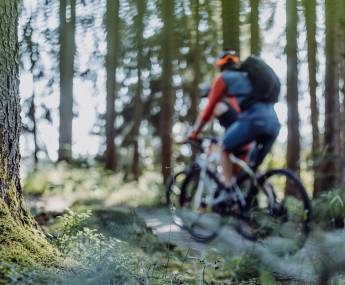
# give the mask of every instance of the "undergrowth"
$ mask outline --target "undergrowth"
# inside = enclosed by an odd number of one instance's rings
[[[33,227],[29,224],[25,224],[13,218],[8,208],[0,198],[0,280],[0,284],[6,284],[12,282],[17,284],[29,270],[34,276],[36,271],[44,270],[57,270],[65,266],[61,254],[54,246],[49,243],[41,232]]]
[[[313,206],[315,210],[314,213],[315,218],[315,222],[320,224],[327,228],[333,227],[336,228],[344,228],[345,212],[345,188],[338,188],[340,189],[335,189],[321,194],[320,197],[313,201]]]
[[[18,231],[21,237],[27,236],[28,248],[34,248],[38,250],[54,250],[48,254],[52,259],[39,258],[35,260],[25,259],[26,252],[20,248],[14,249],[10,256],[16,256],[20,261],[2,257],[0,247],[0,283],[11,284],[212,284],[272,284],[276,282],[271,272],[261,266],[259,261],[247,252],[234,254],[221,252],[214,250],[196,254],[190,249],[176,247],[168,243],[160,242],[134,210],[136,206],[148,206],[155,207],[162,204],[162,190],[159,177],[153,173],[147,173],[137,182],[123,183],[120,175],[113,175],[99,167],[78,168],[60,164],[56,166],[45,167],[23,179],[24,191],[30,201],[31,208],[34,215],[44,215],[47,219],[40,221],[46,236],[42,243],[38,243],[28,233],[14,227],[11,232]],[[313,202],[315,216],[315,220],[329,227],[335,226],[336,221],[343,221],[345,217],[344,201],[345,197],[342,190],[335,190],[322,196]],[[70,210],[63,210],[52,215],[46,208],[48,201],[55,201],[54,196],[69,200]],[[52,262],[61,254],[61,260],[57,264]],[[10,232],[9,228],[4,227],[3,231]],[[30,257],[33,252],[28,252]]]

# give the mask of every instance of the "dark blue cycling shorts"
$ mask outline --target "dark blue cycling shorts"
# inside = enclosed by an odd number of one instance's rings
[[[280,127],[279,121],[276,116],[266,116],[262,115],[256,117],[252,116],[244,117],[239,119],[231,126],[226,130],[223,142],[224,147],[227,151],[232,152],[249,143],[254,142],[256,143],[254,149],[251,153],[250,160],[256,165],[260,164],[271,149],[272,146],[279,133]]]

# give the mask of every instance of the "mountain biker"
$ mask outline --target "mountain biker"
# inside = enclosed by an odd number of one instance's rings
[[[224,97],[227,98],[235,110],[240,113],[238,118],[226,131],[223,140],[222,163],[226,187],[231,187],[232,181],[232,164],[229,157],[229,154],[251,142],[255,142],[255,146],[250,155],[250,165],[255,169],[260,165],[270,150],[280,130],[280,125],[272,103],[264,102],[253,102],[246,110],[241,110],[241,103],[252,95],[253,86],[246,72],[240,70],[240,60],[236,53],[229,51],[224,51],[218,58],[215,64],[221,73],[214,80],[208,99],[208,104],[199,115],[189,136],[190,139],[196,139],[206,123],[211,119],[217,105]]]
[[[212,118],[216,118],[221,126],[226,130],[239,118],[240,110],[237,105],[237,103],[232,100],[230,95],[229,97],[224,97],[219,100],[216,105],[214,109],[212,114]],[[242,160],[246,161],[250,160],[249,159],[250,150],[254,147],[253,146],[252,142],[234,151],[234,154]],[[201,98],[208,98],[211,90],[211,86],[204,86],[201,90]],[[236,165],[233,170],[233,174],[237,174],[241,169]]]

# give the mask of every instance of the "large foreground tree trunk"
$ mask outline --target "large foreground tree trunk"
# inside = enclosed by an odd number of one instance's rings
[[[337,150],[337,144],[339,137],[339,131],[337,127],[338,119],[338,111],[337,109],[339,105],[338,86],[338,78],[337,73],[338,69],[337,62],[336,27],[337,16],[337,1],[330,0],[326,0],[325,3],[326,38],[325,52],[326,56],[326,66],[325,89],[325,122],[324,141],[325,153],[322,165],[322,174],[323,174],[321,186],[321,191],[329,190],[335,186],[337,181],[337,161],[338,157]]]
[[[105,25],[106,25],[107,46],[106,65],[106,71],[107,75],[106,86],[107,93],[106,102],[106,141],[105,164],[107,169],[115,171],[117,167],[117,154],[115,146],[115,115],[116,81],[116,75],[119,40],[119,0],[107,0]]]
[[[42,233],[36,230],[34,225],[36,225],[28,212],[24,206],[19,176],[20,157],[19,146],[20,129],[21,129],[18,70],[19,54],[17,33],[18,13],[18,3],[21,1],[13,0],[0,0],[0,39],[0,145],[0,258],[0,262],[13,263],[21,265],[33,266],[37,265],[52,266],[61,265],[62,260],[59,260],[59,253],[45,239]],[[6,282],[6,273],[4,278],[0,271],[1,281]]]
[[[172,64],[173,56],[173,42],[174,6],[175,0],[164,1],[162,8],[162,16],[164,24],[162,39],[163,64],[162,85],[162,90],[163,94],[161,100],[160,125],[160,129],[162,153],[162,165],[161,163],[164,184],[168,180],[172,172],[171,167],[172,138],[172,131],[174,103],[172,83],[173,68]]]
[[[233,50],[240,54],[240,0],[222,0],[222,13],[223,35],[223,50]]]
[[[297,15],[297,0],[288,0],[286,4],[287,23],[286,24],[287,44],[286,48],[287,58],[287,94],[288,116],[288,134],[287,157],[287,167],[296,172],[299,172],[300,154],[300,141],[299,124],[298,101],[298,70],[297,47],[297,24],[298,20]],[[286,193],[290,195],[295,193]]]
[[[60,116],[59,135],[59,143],[58,160],[70,161],[72,158],[72,132],[73,110],[73,85],[74,69],[75,41],[75,29],[76,7],[76,0],[60,0],[60,31],[59,35],[60,53],[59,67],[60,71],[60,101],[59,112]]]
[[[318,189],[320,185],[320,175],[319,171],[320,167],[319,163],[320,143],[320,136],[318,124],[319,119],[319,115],[317,97],[316,90],[317,92],[317,81],[316,77],[317,71],[317,64],[316,57],[317,53],[316,30],[316,0],[304,0],[304,10],[306,26],[307,33],[308,55],[309,86],[310,98],[311,117],[312,133],[312,158],[313,162],[314,182],[313,189],[315,194],[319,191]]]
[[[18,1],[8,0],[0,2],[1,19],[0,20],[0,36],[1,40],[0,57],[0,190],[1,195],[0,200],[4,201],[7,206],[11,209],[11,213],[15,219],[23,218],[22,196],[19,175],[20,154],[19,151],[19,141],[21,125],[20,112],[19,87],[19,79],[18,65],[19,57],[17,32],[18,10]]]

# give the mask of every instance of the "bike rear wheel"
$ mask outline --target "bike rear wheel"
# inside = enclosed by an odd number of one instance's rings
[[[245,238],[252,240],[259,240],[269,237],[284,240],[294,241],[294,246],[301,247],[304,243],[309,232],[309,227],[312,216],[311,204],[304,186],[298,177],[291,171],[287,169],[276,169],[268,172],[258,177],[258,185],[254,185],[254,181],[249,178],[241,180],[240,188],[247,192],[246,201],[247,199],[247,206],[238,224],[237,229]]]

